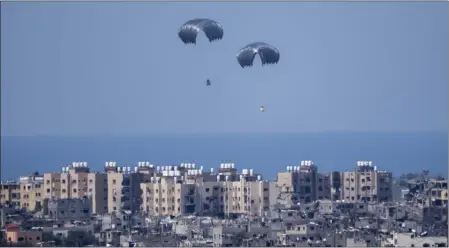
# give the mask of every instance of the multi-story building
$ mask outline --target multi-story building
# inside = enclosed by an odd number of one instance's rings
[[[142,199],[141,197],[142,193],[140,184],[144,182],[150,182],[151,177],[154,175],[153,166],[145,162],[139,162],[139,166],[132,171],[130,167],[120,167],[114,162],[106,162],[105,166],[105,170],[107,174],[108,195],[107,196],[108,203],[107,204],[109,213],[116,212],[122,210],[127,210],[134,212],[139,211],[141,207]]]
[[[92,209],[93,213],[101,214],[107,212],[107,175],[103,173],[95,173],[91,172],[86,162],[74,162],[71,166],[63,167],[61,172],[55,173],[45,173],[44,176],[43,194],[45,199],[68,199],[87,198],[91,199]]]
[[[61,185],[61,173],[44,173],[44,198],[47,199],[57,198],[61,198],[61,190],[62,192]]]
[[[20,183],[16,181],[3,181],[5,182],[1,182],[0,189],[0,204],[3,205],[7,205],[20,207],[21,206],[20,202],[21,198],[20,189]]]
[[[241,174],[237,173],[234,163],[226,163],[219,166],[218,173],[203,173],[203,178],[200,182],[201,187],[199,191],[201,195],[200,199],[203,203],[200,212],[205,212],[209,210],[209,212],[228,214],[250,214],[260,216],[266,211],[268,211],[270,206],[275,203],[270,201],[270,189],[273,189],[273,182],[263,180],[261,175],[255,174],[253,169],[243,169]]]
[[[375,174],[376,178],[376,182],[375,189],[372,193],[371,201],[380,202],[388,202],[393,200],[393,177],[391,172],[385,171],[380,171],[376,169]],[[361,180],[363,183],[363,178]]]
[[[392,200],[392,173],[385,171],[379,171],[376,166],[373,166],[372,161],[358,161],[357,166],[354,171],[348,171],[342,172],[343,185],[342,190],[342,199],[351,202],[361,201],[372,202],[384,202]]]
[[[183,184],[180,177],[170,176],[164,176],[162,177],[153,177],[150,182],[145,183],[141,183],[142,197],[142,205],[141,209],[143,212],[153,216],[162,215],[177,215],[185,213],[185,206],[190,204],[195,203],[194,192],[194,187],[187,187],[191,185]],[[191,192],[187,189],[193,190]],[[186,196],[193,196],[190,198]]]
[[[342,172],[343,185],[342,190],[342,200],[353,202],[357,201],[358,189],[358,184],[356,175],[357,173],[353,171],[344,171],[346,172]]]
[[[20,203],[21,207],[29,211],[39,211],[43,206],[43,200],[44,198],[43,193],[44,189],[43,185],[44,181],[44,177],[37,174],[33,174],[33,175],[21,177],[19,178],[20,188],[20,198],[21,196]]]
[[[316,189],[317,199],[318,200],[323,200],[327,199],[327,200],[331,199],[331,186],[330,173],[318,173],[318,180]]]
[[[431,180],[426,184],[426,189],[430,190],[429,195],[431,205],[439,206],[443,205],[447,205],[448,201],[448,193],[447,180]]]
[[[91,207],[92,213],[103,214],[108,212],[108,185],[107,174],[103,173],[99,173],[95,172],[96,173],[89,173],[87,178],[88,182],[87,186],[88,190],[88,195],[91,200]]]
[[[194,164],[181,164],[181,167],[173,166],[163,167],[161,175],[156,177],[151,178],[151,182],[141,184],[142,191],[144,192],[142,198],[142,210],[147,213],[154,215],[173,215],[193,213],[204,214],[240,214],[244,213],[256,215],[260,215],[269,209],[270,203],[270,189],[275,182],[263,181],[260,175],[256,175],[252,169],[243,169],[242,173],[238,174],[234,164],[228,163],[220,166],[218,173],[210,172],[205,172],[201,169],[194,169]]]
[[[282,172],[278,173],[277,180],[277,185],[279,189],[279,193],[281,198],[289,199],[291,202],[291,204],[302,203],[308,203],[313,201],[317,199],[318,181],[318,175],[317,168],[312,161],[301,161],[301,166],[287,166],[287,172]],[[326,181],[330,181],[327,178]]]
[[[334,201],[343,199],[342,198],[342,188],[343,184],[342,179],[342,173],[341,173],[338,171],[332,171],[329,176],[330,178],[331,196],[330,200]]]

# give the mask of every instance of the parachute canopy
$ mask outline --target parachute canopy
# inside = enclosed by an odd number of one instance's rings
[[[178,33],[179,38],[181,39],[183,43],[188,44],[196,44],[196,39],[199,32],[203,31],[210,42],[217,40],[222,40],[224,33],[223,28],[221,24],[213,20],[201,18],[196,18],[198,19],[193,19],[188,21],[182,25]]]
[[[279,62],[280,56],[279,51],[275,47],[263,42],[256,42],[249,44],[242,48],[236,55],[238,62],[242,68],[247,67],[252,67],[256,54],[259,54],[263,65],[268,64],[275,64]]]

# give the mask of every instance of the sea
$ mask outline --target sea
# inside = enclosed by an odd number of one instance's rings
[[[148,161],[156,165],[174,165],[182,163],[195,163],[197,167],[203,166],[204,170],[217,169],[221,163],[234,163],[238,169],[253,168],[258,173],[262,173],[265,179],[275,179],[277,171],[285,171],[286,166],[299,165],[302,160],[313,160],[320,172],[352,170],[356,165],[356,160],[373,161],[379,170],[392,171],[394,176],[398,176],[402,173],[417,172],[427,169],[432,174],[448,177],[448,132],[368,132],[362,133],[336,132],[329,133],[237,134],[167,134],[116,136],[1,136],[1,180],[14,180],[21,176],[28,175],[37,171],[41,173],[60,171],[62,166],[68,165],[75,161],[88,163],[91,170],[102,171],[106,161],[115,161],[118,166],[135,166],[140,161]]]

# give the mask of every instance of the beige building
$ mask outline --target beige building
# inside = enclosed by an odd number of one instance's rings
[[[205,173],[209,176],[209,180],[202,180],[199,184],[199,192],[203,203],[199,212],[204,212],[210,209],[214,212],[226,214],[250,214],[260,216],[266,211],[269,211],[270,205],[275,204],[270,201],[270,190],[275,182],[263,181],[261,175],[255,174],[253,169],[243,169],[241,174],[237,173],[234,163],[221,164],[217,174],[211,173]]]
[[[287,171],[278,173],[277,182],[277,186],[279,190],[279,202],[285,204],[307,203],[312,201],[329,199],[330,200],[343,200],[351,202],[361,201],[374,202],[392,201],[392,172],[380,171],[373,165],[371,161],[358,161],[357,166],[354,171],[323,173],[318,173],[317,168],[312,161],[302,161],[300,166],[287,166]]]
[[[55,198],[61,198],[61,189],[62,191],[61,184],[61,173],[44,173],[44,198],[48,199]]]
[[[0,195],[0,203],[3,205],[8,205],[21,207],[20,201],[21,199],[20,187],[20,183],[16,181],[3,181],[5,182],[1,182]]]
[[[88,194],[91,199],[92,207],[91,205],[92,213],[101,214],[108,212],[108,186],[107,182],[108,182],[106,173],[100,173],[94,172],[96,173],[89,173],[87,178],[88,182],[87,186],[88,190]]]
[[[376,166],[373,166],[372,161],[358,161],[357,166],[354,171],[349,171],[343,172],[341,177],[343,182],[342,193],[342,199],[351,202],[361,201],[374,202],[384,202],[392,200],[392,173],[385,171],[379,171]]]
[[[146,162],[139,162],[137,167],[131,170],[131,167],[124,166],[120,167],[114,162],[106,162],[105,169],[107,176],[107,181],[108,189],[107,200],[108,212],[111,213],[123,210],[128,210],[134,212],[139,211],[142,206],[142,196],[141,183],[149,182],[154,175],[153,166]]]
[[[92,173],[88,167],[86,162],[74,162],[72,165],[62,168],[62,172],[56,173],[44,173],[44,188],[43,192],[44,198],[51,199],[85,198],[92,198],[92,209],[93,213],[101,214],[107,212],[107,176],[103,173]]]
[[[151,180],[151,182],[145,183],[141,183],[142,199],[142,204],[141,211],[152,216],[165,215],[179,215],[185,213],[186,207],[190,205],[195,206],[195,189],[194,185],[188,185],[184,184],[176,177],[164,176],[166,177],[156,177]]]
[[[20,185],[20,198],[21,196],[20,203],[21,207],[29,211],[39,211],[43,206],[43,201],[44,197],[43,193],[44,189],[43,185],[44,183],[44,177],[40,175],[35,174],[28,176],[20,177],[19,181]]]
[[[319,179],[317,168],[312,161],[301,161],[301,166],[287,166],[287,171],[278,173],[277,180],[277,186],[279,189],[280,198],[287,201],[291,201],[290,205],[291,204],[302,203],[307,203],[317,200],[318,195],[322,197],[327,197],[325,192],[329,189],[324,188],[324,180],[329,183],[329,178],[321,177],[322,181],[321,183],[318,183]],[[318,192],[320,187],[323,191],[322,190],[319,195]],[[330,187],[326,185],[328,188]]]
[[[274,182],[263,181],[260,175],[256,175],[252,169],[243,169],[241,174],[237,173],[237,170],[232,163],[222,164],[217,173],[212,172],[205,172],[201,169],[196,169],[190,164],[183,164],[179,167],[175,166],[163,167],[161,172],[156,177],[152,177],[150,182],[141,184],[141,188],[143,193],[141,210],[152,215],[172,215],[197,213],[206,215],[211,214],[244,214],[262,215],[263,212],[268,210],[270,205],[270,188]]]

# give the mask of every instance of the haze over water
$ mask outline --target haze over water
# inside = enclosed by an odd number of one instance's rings
[[[211,167],[217,168],[221,162],[235,162],[238,168],[254,168],[256,172],[262,172],[267,179],[273,179],[278,171],[283,171],[287,165],[299,165],[301,160],[313,160],[319,167],[319,171],[326,172],[337,170],[354,169],[357,160],[372,160],[379,169],[392,171],[396,176],[405,172],[418,172],[427,168],[433,173],[440,173],[446,177],[448,170],[448,146],[447,133],[311,133],[309,134],[221,134],[199,135],[148,135],[140,137],[133,136],[87,137],[2,137],[2,153],[3,179],[29,174],[37,170],[41,172],[52,172],[59,171],[61,166],[76,161],[86,161],[93,170],[103,170],[104,161],[116,161],[119,166],[134,166],[140,161],[147,161],[161,165],[173,165],[185,162],[193,162],[207,170]]]

